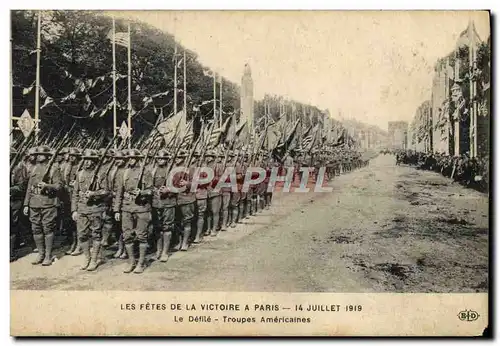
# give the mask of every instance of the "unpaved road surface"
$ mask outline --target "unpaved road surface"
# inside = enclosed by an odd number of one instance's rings
[[[188,252],[173,254],[167,263],[149,261],[150,265],[142,275],[121,273],[126,265],[124,260],[110,259],[95,272],[80,271],[81,257],[62,256],[50,267],[32,266],[30,262],[36,254],[30,254],[10,264],[12,289],[98,290],[169,290],[315,292],[486,292],[488,287],[488,196],[462,187],[435,173],[417,170],[406,166],[395,166],[395,157],[382,155],[374,159],[368,167],[334,178],[329,184],[334,190],[329,193],[277,193],[270,209],[250,218],[236,228],[232,228],[215,238],[207,237],[202,244],[192,246]]]

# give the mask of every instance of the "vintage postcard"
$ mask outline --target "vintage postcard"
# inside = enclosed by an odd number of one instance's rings
[[[481,336],[489,333],[489,235],[491,76],[490,12],[486,11],[165,11],[12,10],[11,15],[10,240],[11,336]]]

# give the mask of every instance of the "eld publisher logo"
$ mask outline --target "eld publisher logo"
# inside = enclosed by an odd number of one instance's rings
[[[480,316],[478,313],[472,310],[466,310],[459,312],[458,317],[461,321],[465,321],[469,322],[476,321]]]

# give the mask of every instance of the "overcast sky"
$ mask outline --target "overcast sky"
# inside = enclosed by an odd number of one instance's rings
[[[189,11],[141,11],[122,14],[148,23],[173,34],[182,45],[198,53],[200,62],[213,68],[232,81],[240,83],[244,64],[250,62],[255,88],[254,93],[257,100],[267,93],[273,93],[328,109],[337,118],[339,112],[346,118],[352,118],[387,129],[387,121],[400,120],[410,121],[420,103],[430,98],[434,62],[452,51],[459,35],[467,26],[469,20],[473,20],[478,34],[483,41],[489,34],[489,21],[487,12],[446,12],[442,11],[422,12],[338,12],[316,11],[285,12]]]

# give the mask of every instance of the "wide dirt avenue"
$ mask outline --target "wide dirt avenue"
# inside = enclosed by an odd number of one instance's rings
[[[418,170],[413,167],[395,165],[395,157],[388,155],[380,155],[371,161],[369,166],[334,178],[329,184],[334,190],[328,193],[275,193],[272,208],[247,219],[236,228],[232,228],[216,237],[205,237],[203,244],[194,245],[186,252],[174,252],[167,263],[150,261],[144,274],[124,274],[125,260],[110,259],[95,272],[79,271],[82,257],[60,256],[51,267],[33,266],[29,263],[36,254],[30,254],[11,263],[11,289],[62,290],[143,290],[320,292],[486,292],[488,285],[488,196],[473,190],[467,189],[436,173]]]

